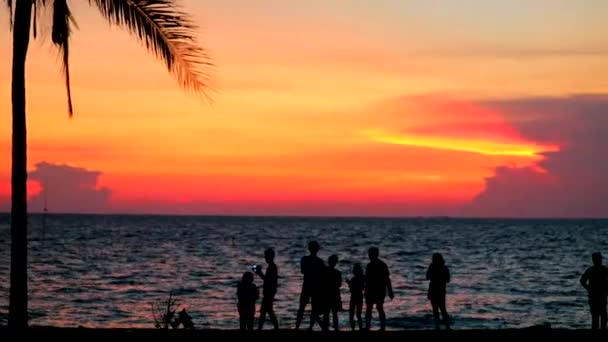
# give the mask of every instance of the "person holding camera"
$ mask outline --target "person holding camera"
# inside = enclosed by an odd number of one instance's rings
[[[278,270],[276,264],[274,263],[275,253],[272,248],[268,248],[264,253],[265,259],[268,265],[266,273],[263,273],[261,266],[257,265],[253,266],[253,271],[264,281],[263,286],[263,297],[260,312],[258,330],[262,329],[266,319],[267,312],[275,330],[279,329],[278,321],[273,308],[273,304],[277,290],[278,284]]]

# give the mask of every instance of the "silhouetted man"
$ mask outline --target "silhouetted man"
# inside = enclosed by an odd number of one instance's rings
[[[587,269],[579,281],[588,292],[590,309],[592,317],[592,329],[598,329],[600,319],[601,317],[601,328],[606,330],[607,322],[607,305],[608,283],[608,268],[602,265],[602,257],[601,253],[597,252],[592,254],[593,266]]]
[[[262,330],[266,317],[267,312],[275,330],[279,329],[278,321],[273,309],[273,305],[278,285],[278,270],[276,264],[274,263],[275,253],[272,248],[268,248],[264,254],[268,267],[265,274],[262,271],[261,267],[256,268],[256,274],[262,278],[264,282],[263,285],[263,297],[260,312],[260,316],[258,324],[258,330]]]
[[[381,327],[380,331],[384,331],[386,327],[386,318],[383,306],[387,291],[390,299],[394,298],[388,267],[384,262],[379,259],[379,250],[375,247],[371,247],[368,251],[370,262],[367,266],[366,271],[366,281],[367,281],[365,290],[366,308],[366,329],[370,330],[373,306],[375,305],[378,311]]]
[[[322,292],[323,276],[326,267],[322,259],[317,256],[320,247],[317,241],[310,241],[308,244],[310,255],[302,257],[301,262],[301,272],[304,276],[302,289],[300,297],[300,305],[297,313],[296,324],[296,330],[300,327],[306,305],[310,302],[312,306],[309,330],[311,331],[316,321],[325,331],[326,328],[319,316],[323,310],[322,306],[324,297]]]

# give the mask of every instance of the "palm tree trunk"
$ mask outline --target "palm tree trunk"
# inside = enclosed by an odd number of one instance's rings
[[[13,132],[12,139],[12,179],[11,240],[11,268],[10,287],[9,324],[10,328],[21,329],[27,327],[28,322],[27,303],[28,299],[27,280],[27,185],[27,153],[25,83],[25,68],[27,52],[29,44],[32,10],[32,0],[17,0],[15,4],[13,35],[12,95]]]

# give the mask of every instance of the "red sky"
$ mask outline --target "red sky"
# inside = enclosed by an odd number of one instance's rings
[[[603,94],[608,93],[608,51],[597,48],[608,45],[607,4],[598,0],[583,4],[562,0],[519,3],[507,8],[502,1],[475,1],[437,6],[425,1],[256,1],[183,1],[202,28],[199,35],[215,61],[213,104],[182,92],[163,67],[123,30],[108,27],[86,2],[73,2],[78,26],[71,51],[75,118],[68,119],[58,57],[47,42],[34,42],[28,62],[28,113],[32,211],[41,210],[41,188],[46,188],[51,211],[184,213],[191,214],[356,215],[385,215],[564,216],[564,208],[574,208],[567,216],[608,216],[608,208],[594,206],[604,194],[590,189],[607,179],[593,171],[601,169],[602,158],[571,159],[605,143],[604,135],[592,133],[604,124],[598,114],[606,108]],[[10,58],[0,60],[0,85],[8,96],[0,97],[0,174],[0,209],[9,207],[10,173]],[[581,208],[538,198],[525,209],[517,204],[532,196],[521,189],[543,194],[576,193]],[[0,54],[10,55],[10,36],[7,29],[0,34]],[[514,197],[508,204],[497,200]]]

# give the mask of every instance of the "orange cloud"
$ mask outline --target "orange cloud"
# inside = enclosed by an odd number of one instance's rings
[[[366,137],[372,141],[390,144],[420,147],[466,152],[476,153],[493,156],[507,156],[528,157],[536,159],[542,159],[542,153],[549,152],[555,152],[559,150],[559,147],[550,145],[544,146],[529,142],[512,142],[508,143],[496,141],[476,139],[432,136],[426,136],[411,134],[398,134],[386,132],[379,130],[368,130],[361,133]]]
[[[359,136],[368,141],[382,144],[478,154],[486,156],[501,157],[510,165],[520,165],[533,167],[544,158],[543,153],[560,151],[560,144],[534,141],[521,135],[507,119],[507,114],[469,101],[457,100],[436,96],[421,96],[419,97],[406,97],[389,101],[380,108],[382,114],[369,124],[369,128],[358,131]]]

